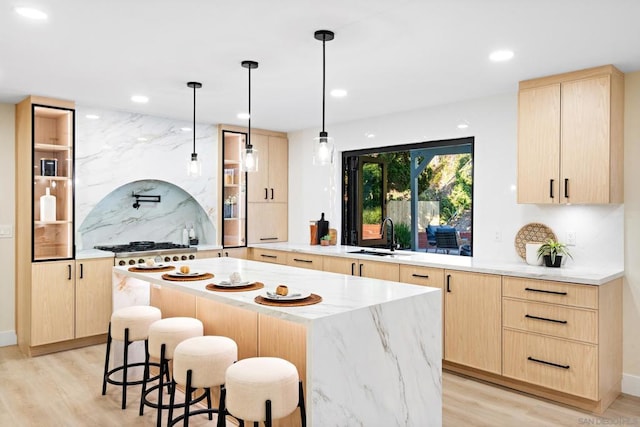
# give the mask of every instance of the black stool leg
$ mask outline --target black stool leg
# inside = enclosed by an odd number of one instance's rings
[[[148,346],[148,338],[145,341],[145,362],[143,374],[142,388],[141,395],[139,411],[139,416],[142,416],[144,411],[144,403],[146,394],[147,384],[149,380],[149,360],[150,358]]]
[[[123,410],[126,409],[126,400],[128,381],[128,348],[130,343],[129,340],[129,329],[125,327],[124,336],[124,363],[122,383],[122,403],[121,407]]]
[[[212,411],[211,391],[211,389],[210,388],[206,388],[205,391],[206,392],[207,404],[209,410]],[[211,412],[209,412],[208,416],[209,420],[212,420],[213,418],[213,413]]]
[[[175,393],[176,387],[175,380],[173,380],[170,395],[170,399],[167,426],[171,426],[172,425],[173,415],[173,410],[175,402]]]
[[[303,381],[299,381],[299,404],[301,416],[301,425],[302,427],[306,427],[306,411],[304,397],[304,392],[302,382]]]
[[[184,412],[184,417],[183,426],[188,427],[189,423],[190,407],[191,403],[192,389],[192,369],[188,369],[186,377],[185,397]]]
[[[220,395],[218,408],[218,418],[217,427],[225,427],[226,423],[226,413],[227,413],[225,405],[226,397],[226,389],[221,384],[220,389]]]
[[[103,379],[102,390],[102,395],[106,395],[107,380],[107,376],[109,363],[111,344],[112,340],[111,333],[111,322],[109,322],[107,342],[106,348],[105,363]]]
[[[165,384],[164,383],[164,375],[168,376],[168,361],[166,364],[166,372],[165,369],[165,356],[166,346],[164,343],[161,345],[160,368],[160,373],[158,393],[157,421],[157,427],[162,427],[161,418],[162,409],[163,403],[163,392]]]
[[[265,423],[265,427],[272,427],[271,412],[271,400],[267,400],[265,403],[266,416]],[[258,427],[256,422],[254,427]]]

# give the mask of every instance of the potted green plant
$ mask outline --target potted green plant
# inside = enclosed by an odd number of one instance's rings
[[[538,250],[538,258],[542,257],[547,267],[560,267],[562,262],[562,257],[565,255],[572,258],[566,244],[556,241],[552,239],[547,239],[540,247]]]
[[[330,244],[330,240],[331,238],[329,234],[326,235],[321,237],[321,242],[320,242],[322,246],[327,246]]]

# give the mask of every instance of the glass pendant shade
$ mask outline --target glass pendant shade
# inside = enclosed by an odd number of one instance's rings
[[[191,160],[188,162],[187,167],[187,172],[188,176],[195,177],[201,176],[202,172],[201,162],[199,160],[197,156],[197,153],[192,153],[191,156]]]
[[[243,171],[248,172],[257,172],[259,167],[259,163],[258,150],[252,147],[246,147],[241,154],[241,167]]]
[[[334,153],[335,149],[333,141],[333,138],[329,137],[325,132],[321,132],[319,137],[314,138],[313,165],[329,165],[333,163]]]

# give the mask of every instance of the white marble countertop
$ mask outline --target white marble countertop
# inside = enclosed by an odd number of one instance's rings
[[[485,260],[477,260],[473,257],[459,256],[432,253],[405,251],[395,251],[395,255],[387,256],[380,256],[352,253],[361,249],[376,251],[388,252],[388,250],[336,245],[336,246],[309,245],[284,242],[251,245],[251,247],[295,252],[310,254],[352,258],[365,260],[441,268],[464,271],[557,281],[593,285],[601,285],[624,275],[624,270],[620,268],[604,266],[595,266],[587,268],[582,268],[571,266],[565,266],[561,268],[550,268],[542,266],[532,266],[522,262],[500,262]]]
[[[114,258],[114,253],[109,251],[104,251],[96,249],[88,249],[84,250],[76,251],[75,259],[78,260],[86,259],[105,258]]]
[[[373,306],[401,300],[432,292],[441,292],[439,289],[374,279],[358,277],[246,260],[223,257],[170,263],[178,268],[182,265],[189,265],[192,271],[212,272],[216,277],[207,280],[178,282],[161,279],[163,273],[129,272],[127,266],[114,267],[114,273],[131,277],[178,290],[254,311],[297,322],[305,323],[312,320],[345,313]],[[274,291],[278,284],[288,285],[291,294],[297,291],[307,291],[322,296],[323,302],[314,305],[291,307],[276,307],[257,304],[254,300],[256,296],[264,294],[267,290]],[[240,272],[243,281],[259,281],[265,284],[264,289],[242,292],[218,292],[206,290],[206,284],[228,280],[232,272]]]

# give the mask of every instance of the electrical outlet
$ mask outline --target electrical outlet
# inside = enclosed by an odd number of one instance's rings
[[[13,229],[12,225],[8,224],[1,224],[0,227],[0,238],[9,238],[13,237]]]
[[[576,233],[575,231],[567,231],[566,234],[566,244],[569,246],[575,246],[577,238]]]
[[[498,230],[494,232],[494,242],[501,242],[502,240],[502,235],[501,231]]]

